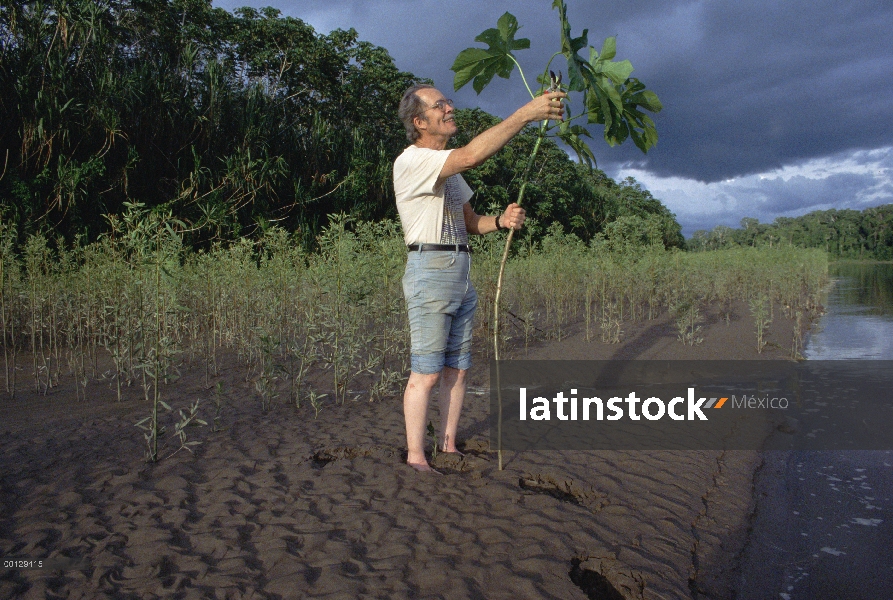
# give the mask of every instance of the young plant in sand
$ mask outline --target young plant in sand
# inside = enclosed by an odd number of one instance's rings
[[[180,376],[172,360],[179,352],[173,332],[176,322],[171,318],[178,309],[175,299],[176,280],[174,273],[178,269],[182,240],[176,229],[186,227],[169,213],[149,213],[134,221],[136,226],[129,231],[135,247],[142,249],[144,284],[150,291],[151,324],[142,331],[142,339],[139,345],[140,353],[139,366],[146,400],[152,404],[152,414],[135,424],[143,430],[147,448],[146,460],[155,463],[158,459],[158,438],[164,433],[164,428],[159,426],[159,410],[172,411],[171,407],[161,399],[160,382],[166,383]],[[130,209],[138,213],[143,211],[142,205],[131,205]]]
[[[290,398],[295,404],[296,408],[300,408],[301,391],[308,373],[313,365],[317,363],[318,355],[317,348],[323,339],[316,337],[318,327],[313,325],[311,309],[305,309],[303,321],[309,324],[305,328],[296,330],[294,338],[286,346],[289,358],[287,369],[287,374],[290,384]]]
[[[689,294],[671,307],[671,311],[675,317],[675,322],[677,330],[677,337],[683,344],[691,346],[699,344],[703,342],[703,338],[700,334],[703,327],[702,325],[704,321],[700,312],[699,301],[697,297],[693,294]]]
[[[769,307],[771,300],[767,294],[763,292],[759,292],[752,297],[749,302],[750,310],[755,322],[755,330],[757,341],[757,350],[760,354],[767,344],[765,337],[768,327],[772,320]]]
[[[180,447],[166,457],[170,458],[176,454],[181,450],[185,449],[192,453],[192,446],[202,444],[198,441],[187,441],[187,435],[186,431],[188,427],[206,426],[207,422],[197,417],[199,402],[197,399],[190,408],[188,412],[182,408],[179,411],[180,420],[175,425],[175,433],[180,443]]]
[[[568,78],[567,91],[581,94],[582,111],[550,126],[547,120],[539,126],[535,145],[528,158],[520,179],[521,183],[516,202],[521,205],[542,141],[549,135],[556,137],[573,149],[581,161],[593,168],[595,157],[582,137],[589,137],[589,132],[583,125],[572,123],[583,116],[587,124],[604,125],[604,140],[611,146],[624,142],[629,136],[644,153],[657,142],[657,133],[653,121],[642,111],[658,112],[663,108],[657,96],[636,79],[629,77],[634,68],[628,60],[615,63],[616,41],[613,36],[606,39],[600,52],[588,45],[588,29],[579,37],[573,38],[564,0],[554,0],[552,7],[559,12],[561,49],[550,58],[538,80],[541,94],[549,81],[551,90],[558,90],[562,76],[555,77],[550,71],[552,61],[560,55],[565,56]],[[516,66],[531,98],[535,96],[513,52],[531,47],[529,39],[514,39],[519,27],[516,17],[507,12],[497,21],[497,27],[485,30],[474,39],[488,45],[488,49],[468,48],[459,53],[451,69],[455,72],[454,87],[456,91],[470,82],[478,94],[489,84],[495,74],[507,79]],[[505,267],[515,230],[509,230],[498,273],[494,303],[493,334],[494,358],[499,361],[499,335],[500,298]],[[589,47],[589,59],[582,57],[578,52]],[[502,468],[502,454],[499,450],[499,467]]]
[[[85,249],[83,264],[72,281],[79,281],[97,282],[95,289],[89,288],[82,293],[86,296],[96,296],[92,299],[99,306],[100,322],[98,330],[92,334],[98,338],[97,343],[113,361],[114,369],[104,373],[102,378],[112,378],[115,383],[118,402],[122,400],[122,385],[130,382],[129,372],[131,355],[129,346],[132,336],[128,334],[128,326],[131,321],[134,308],[131,300],[135,286],[132,271],[133,267],[127,263],[119,247],[110,237],[106,236]],[[114,225],[115,219],[109,219]]]
[[[310,403],[316,413],[314,418],[318,418],[319,413],[323,406],[322,400],[329,394],[318,394],[314,389],[309,389],[308,394]]]
[[[28,286],[29,312],[28,325],[32,356],[32,363],[35,391],[43,390],[45,394],[50,384],[46,367],[45,336],[47,327],[45,320],[49,298],[48,286],[50,278],[50,252],[45,237],[41,234],[30,235],[25,245],[24,252],[25,272]]]
[[[225,428],[221,426],[221,421],[223,410],[226,405],[226,398],[224,397],[223,386],[222,382],[218,381],[216,384],[213,399],[215,409],[212,428],[211,430],[215,432],[224,430]]]
[[[255,387],[261,398],[261,404],[262,412],[267,412],[279,395],[276,389],[276,383],[279,379],[279,374],[285,369],[276,361],[276,354],[279,346],[279,342],[260,328],[259,335],[261,355],[260,360],[260,372],[255,382]]]
[[[802,310],[795,310],[795,325],[792,337],[791,358],[794,360],[804,360],[801,350],[803,346],[802,334],[803,330],[803,314]]]
[[[592,311],[594,299],[594,287],[591,280],[587,280],[585,287],[584,298],[585,335],[586,342],[590,342],[591,340]],[[525,348],[526,346],[526,337],[525,339]]]
[[[622,334],[622,316],[621,312],[622,300],[606,302],[602,305],[602,316],[600,321],[601,335],[601,342],[606,343],[615,344],[620,343]]]
[[[437,432],[434,426],[432,421],[429,421],[426,430],[426,436],[432,439],[432,461],[436,460],[438,452],[438,437]]]
[[[319,237],[321,251],[314,272],[320,290],[327,299],[319,306],[318,315],[322,328],[321,337],[323,342],[320,358],[332,371],[334,401],[344,403],[349,390],[349,384],[356,375],[358,361],[364,345],[361,335],[361,324],[355,302],[347,302],[352,295],[354,300],[363,295],[358,281],[362,274],[354,269],[361,251],[355,234],[346,228],[352,219],[344,214],[330,216],[330,225]]]

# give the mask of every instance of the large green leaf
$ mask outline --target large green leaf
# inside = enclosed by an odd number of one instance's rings
[[[621,110],[622,100],[609,78],[602,76],[595,78],[594,83],[586,92],[586,108],[588,112],[588,122],[604,124],[608,130],[613,124],[615,114]]]
[[[474,78],[479,75],[484,68],[487,61],[493,58],[491,53],[485,50],[477,48],[469,48],[460,52],[451,68],[456,73],[454,77],[454,89],[458,90]]]
[[[604,93],[611,105],[611,110],[620,113],[623,109],[623,102],[621,96],[620,90],[613,84],[609,78],[603,77],[597,79],[597,87]]]
[[[600,72],[607,76],[616,84],[620,84],[628,79],[633,70],[633,66],[629,60],[625,60],[620,62],[608,62],[600,63]]]
[[[590,47],[590,57],[588,63],[593,73],[606,75],[616,84],[621,84],[629,77],[633,70],[632,64],[627,60],[619,62],[613,62],[612,60],[616,55],[616,38],[610,37],[604,41],[601,54],[595,51],[594,47]]]
[[[606,61],[611,61],[616,55],[616,37],[612,36],[613,37],[606,38],[603,44],[601,55],[601,60]]]
[[[638,109],[641,108],[654,113],[662,111],[662,105],[655,93],[645,89],[644,85],[638,79],[630,78],[626,83],[622,94],[624,109],[624,116],[629,126],[630,135],[635,143],[642,151],[646,152],[657,143],[658,136],[654,122],[651,118]]]
[[[629,102],[643,107],[651,112],[660,112],[662,109],[662,104],[654,92],[646,90],[635,94],[630,97]]]
[[[488,45],[488,49],[470,48],[461,51],[451,68],[455,72],[453,89],[458,90],[469,82],[473,81],[473,87],[478,94],[486,87],[495,75],[508,79],[514,67],[513,51],[530,48],[530,40],[525,38],[514,39],[519,28],[517,20],[514,16],[507,12],[498,19],[497,28],[489,28],[477,36],[474,40]]]

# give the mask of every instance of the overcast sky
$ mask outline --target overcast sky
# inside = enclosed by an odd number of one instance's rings
[[[590,44],[599,49],[605,36],[617,35],[617,60],[630,59],[639,78],[660,97],[665,109],[655,117],[660,140],[646,157],[630,141],[612,150],[595,130],[592,146],[600,167],[617,180],[631,174],[675,213],[686,235],[721,224],[737,226],[742,217],[756,217],[762,222],[828,208],[864,208],[893,202],[893,4],[888,0],[734,0],[598,1],[568,0],[568,15],[575,37],[588,28]],[[479,107],[504,118],[528,99],[517,72],[508,81],[497,79],[477,97],[470,85],[453,93],[451,64],[460,50],[475,45],[474,36],[494,24],[505,10],[514,13],[522,27],[517,37],[531,38],[531,49],[517,53],[528,79],[532,79],[558,47],[558,19],[550,1],[492,2],[461,0],[214,0],[214,5],[230,10],[238,6],[273,6],[312,25],[320,33],[353,27],[362,39],[387,48],[399,68],[430,79],[460,107]]]

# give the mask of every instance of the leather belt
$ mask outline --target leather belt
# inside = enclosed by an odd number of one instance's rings
[[[470,245],[464,244],[411,244],[406,247],[410,251],[447,251],[471,253]]]

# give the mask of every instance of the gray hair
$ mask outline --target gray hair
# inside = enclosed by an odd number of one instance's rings
[[[406,137],[410,143],[414,143],[421,135],[414,125],[414,119],[417,117],[422,118],[427,107],[423,101],[416,94],[417,90],[434,88],[434,85],[424,84],[415,84],[405,91],[399,105],[398,111],[398,115],[406,130]]]

